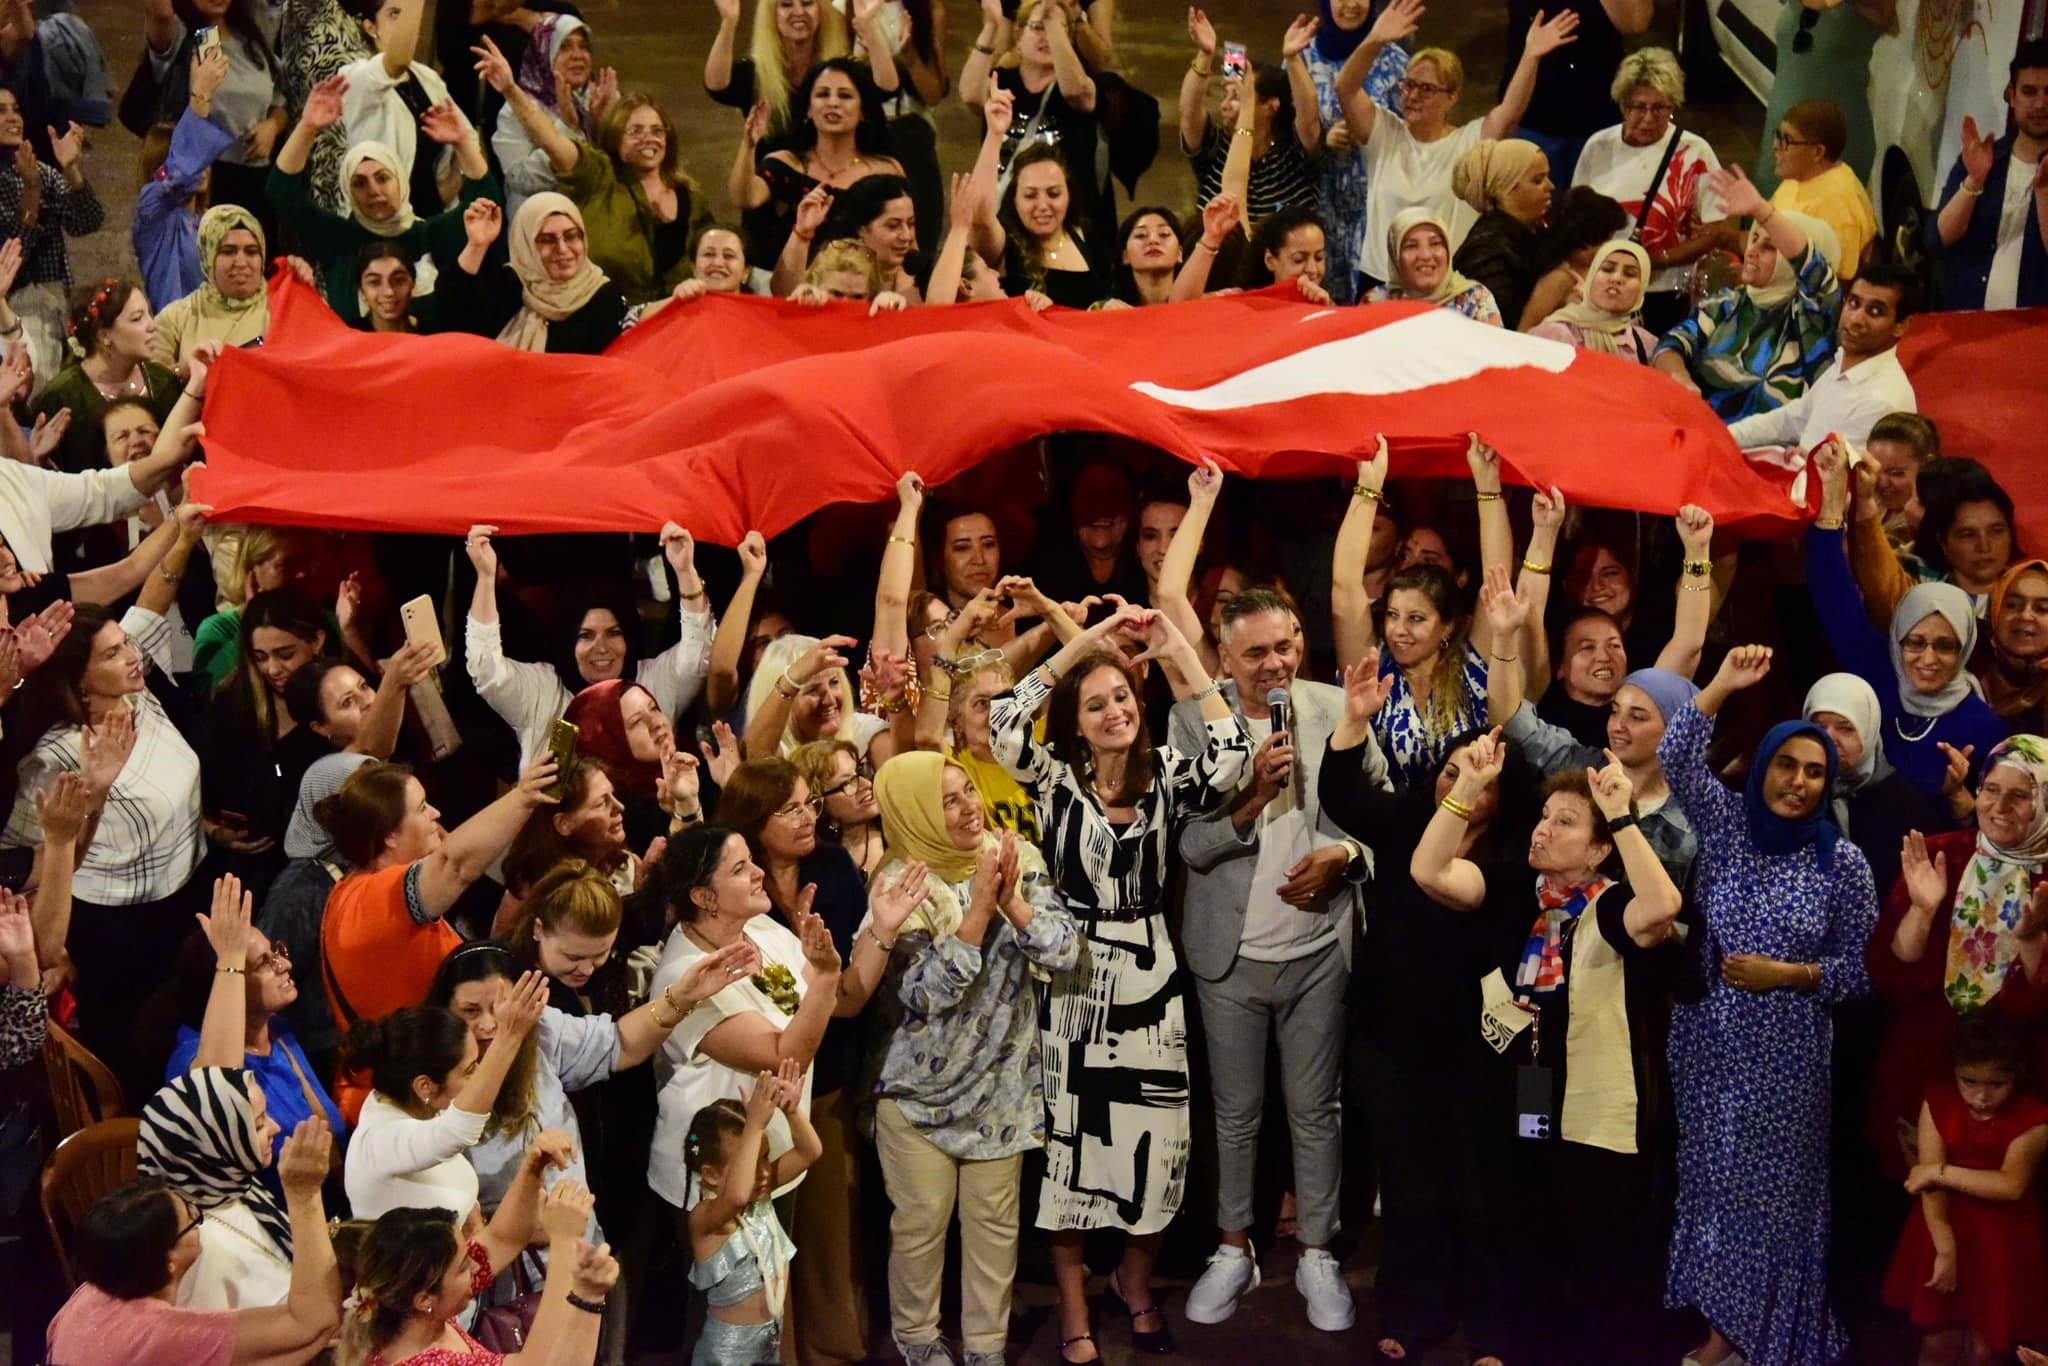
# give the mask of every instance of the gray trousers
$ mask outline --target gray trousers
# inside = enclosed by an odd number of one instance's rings
[[[1223,979],[1194,981],[1209,1058],[1218,1150],[1218,1226],[1227,1231],[1247,1231],[1253,1222],[1253,1189],[1269,1036],[1277,1033],[1284,1096],[1292,1143],[1298,1241],[1306,1246],[1325,1246],[1336,1232],[1341,1159],[1341,1069],[1348,970],[1335,940],[1324,950],[1293,962],[1269,963],[1238,958]]]

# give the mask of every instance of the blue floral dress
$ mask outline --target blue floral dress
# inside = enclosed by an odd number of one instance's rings
[[[1675,1007],[1668,1051],[1680,1130],[1678,1199],[1667,1272],[1666,1305],[1695,1307],[1756,1366],[1811,1366],[1843,1360],[1849,1343],[1830,1307],[1828,1290],[1830,1081],[1833,1003],[1870,991],[1862,954],[1878,917],[1871,870],[1862,852],[1846,838],[1836,841],[1830,867],[1812,844],[1786,856],[1766,856],[1751,840],[1742,796],[1726,787],[1706,765],[1714,722],[1689,703],[1670,723],[1658,752],[1671,792],[1699,833],[1695,899],[1706,923],[1703,1000]],[[1729,986],[1719,974],[1722,957],[1743,952],[1820,966],[1819,990],[1744,991]]]
[[[1367,172],[1363,148],[1355,146],[1349,153],[1325,155],[1321,194],[1326,227],[1326,286],[1335,303],[1354,303],[1355,282],[1367,225]],[[1364,91],[1373,101],[1398,117],[1400,110],[1400,84],[1409,63],[1409,53],[1397,43],[1385,46],[1365,77]],[[1325,131],[1344,119],[1335,83],[1343,62],[1325,57],[1312,42],[1303,54],[1316,89],[1321,119]]]
[[[1467,641],[1464,647],[1461,695],[1456,699],[1453,723],[1446,728],[1434,728],[1418,709],[1413,691],[1388,650],[1382,645],[1379,668],[1383,676],[1391,674],[1393,681],[1386,700],[1372,721],[1374,736],[1387,759],[1396,791],[1430,791],[1455,736],[1480,728],[1486,714],[1487,666],[1481,653]]]

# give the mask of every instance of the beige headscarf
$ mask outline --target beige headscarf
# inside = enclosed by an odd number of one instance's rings
[[[1800,229],[1810,247],[1819,252],[1832,270],[1839,271],[1841,252],[1840,240],[1833,228],[1818,218],[1794,211],[1776,210],[1790,223]],[[1764,286],[1744,286],[1750,299],[1758,308],[1773,308],[1791,299],[1796,291],[1797,277],[1792,266],[1781,251],[1778,255],[1771,280]]]
[[[1475,282],[1457,271],[1447,258],[1445,273],[1436,287],[1426,295],[1417,291],[1402,271],[1400,260],[1403,243],[1414,229],[1426,225],[1436,229],[1444,243],[1448,259],[1452,250],[1452,235],[1441,216],[1429,208],[1417,207],[1404,210],[1395,216],[1388,234],[1388,249],[1391,266],[1400,295],[1440,305],[1474,287]]]
[[[341,188],[349,198],[350,212],[355,222],[377,237],[391,238],[401,236],[418,221],[410,201],[408,176],[397,153],[385,143],[367,140],[352,145],[343,156],[340,174]],[[397,211],[388,219],[379,221],[366,218],[355,205],[353,197],[347,193],[356,170],[366,161],[374,161],[387,169],[398,184],[400,197]]]
[[[609,279],[586,254],[580,270],[568,280],[556,282],[549,277],[534,242],[547,217],[565,215],[581,230],[585,224],[579,209],[568,197],[556,192],[545,192],[528,197],[514,217],[509,245],[512,269],[521,281],[523,306],[496,338],[502,343],[524,351],[541,352],[547,350],[548,324],[566,319],[587,304]]]
[[[1579,294],[1546,317],[1544,322],[1564,322],[1578,330],[1583,348],[1618,356],[1618,339],[1633,325],[1646,295],[1652,272],[1649,255],[1638,243],[1626,240],[1612,240],[1597,248],[1588,266]],[[1639,267],[1639,288],[1635,300],[1624,313],[1611,313],[1594,305],[1589,296],[1591,283],[1605,258],[1618,253],[1631,256]]]
[[[1512,139],[1482,139],[1464,154],[1453,170],[1451,186],[1454,194],[1477,212],[1484,213],[1495,207],[1503,196],[1524,178],[1535,163],[1546,155],[1540,147],[1528,140]]]
[[[876,773],[874,789],[886,837],[886,854],[870,883],[896,875],[896,870],[909,862],[923,862],[931,871],[924,900],[903,923],[902,930],[926,930],[936,941],[955,934],[964,917],[964,908],[950,884],[965,881],[973,875],[979,850],[963,850],[953,844],[946,830],[943,803],[943,777],[948,768],[957,768],[967,777],[969,797],[979,805],[980,800],[971,773],[943,755],[929,751],[905,751],[887,760]],[[1021,838],[1017,843],[1021,872],[1043,877],[1047,871],[1037,847]],[[1000,841],[998,834],[984,830],[983,848]]]

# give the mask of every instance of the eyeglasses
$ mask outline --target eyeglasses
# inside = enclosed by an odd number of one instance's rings
[[[182,1223],[174,1241],[182,1241],[185,1235],[199,1229],[203,1225],[204,1215],[202,1210],[179,1197],[180,1205],[189,1212],[189,1221]]]
[[[801,802],[792,802],[773,812],[774,818],[796,825],[801,825],[808,819],[815,819],[818,813],[816,798]]]
[[[1669,117],[1674,111],[1674,105],[1660,102],[1637,101],[1621,105],[1621,111],[1626,115],[1652,118]]]
[[[1773,146],[1778,149],[1783,149],[1818,145],[1815,141],[1792,136],[1780,130],[1772,135]]]
[[[288,970],[292,962],[288,946],[283,940],[271,940],[269,950],[263,957],[247,965],[250,973],[261,973],[281,964]]]
[[[848,790],[860,782],[873,782],[874,773],[868,761],[864,758],[858,762],[854,773],[845,780],[822,792],[812,803],[814,808],[821,811],[823,802]]]
[[[1419,81],[1411,79],[1402,79],[1399,87],[1405,96],[1431,96],[1451,93],[1455,88],[1447,85]]]
[[[935,655],[934,662],[958,678],[965,678],[983,669],[1001,663],[1003,659],[1002,651],[994,648],[986,648],[972,654],[949,660]]]
[[[1792,46],[1794,53],[1803,55],[1811,50],[1814,42],[1813,33],[1819,18],[1820,10],[1810,7],[1805,9],[1800,19],[1798,31],[1795,35]]]

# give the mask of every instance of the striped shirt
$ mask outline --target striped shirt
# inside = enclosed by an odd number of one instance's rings
[[[1730,422],[1776,409],[1800,396],[1833,358],[1841,292],[1840,282],[1821,254],[1810,246],[1796,268],[1796,290],[1791,300],[1770,309],[1760,308],[1742,287],[1703,299],[1691,316],[1667,333],[1657,351],[1681,354],[1707,402],[1721,419]]]
[[[1305,152],[1291,127],[1274,127],[1266,154],[1255,158],[1249,168],[1247,223],[1255,225],[1262,219],[1282,209],[1304,206],[1323,212],[1320,202],[1320,149],[1313,159]],[[1213,119],[1207,122],[1201,147],[1191,151],[1183,146],[1198,182],[1198,203],[1206,204],[1221,192],[1223,173],[1232,131],[1221,128]]]
[[[133,751],[113,783],[91,844],[74,877],[74,893],[80,900],[114,907],[163,900],[186,885],[206,852],[201,816],[199,759],[147,687],[127,698],[135,717],[136,736]],[[19,789],[0,846],[34,848],[43,838],[34,798],[47,774],[82,769],[79,728],[66,727],[49,730],[21,762]],[[144,655],[146,666],[167,669],[172,628],[159,614],[136,606],[125,614],[120,624]]]

